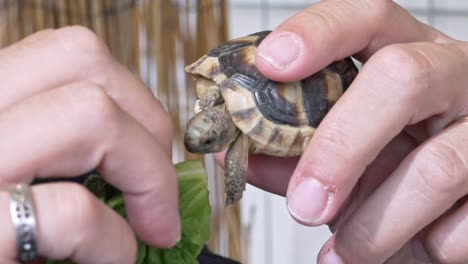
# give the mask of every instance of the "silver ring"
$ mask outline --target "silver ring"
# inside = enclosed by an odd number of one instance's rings
[[[17,252],[18,260],[25,262],[36,260],[38,256],[36,238],[36,221],[31,193],[28,185],[19,184],[9,188],[10,198],[10,213],[12,222],[16,230],[17,244]]]

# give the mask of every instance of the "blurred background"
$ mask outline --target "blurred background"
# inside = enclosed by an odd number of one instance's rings
[[[162,102],[171,114],[175,125],[174,162],[186,159],[203,159],[209,174],[209,186],[213,210],[212,237],[208,244],[213,251],[245,263],[260,263],[276,264],[293,263],[297,264],[314,263],[320,248],[330,235],[327,227],[304,227],[293,221],[287,212],[285,198],[269,194],[249,185],[240,205],[225,210],[223,203],[223,185],[222,170],[216,166],[211,156],[197,156],[186,152],[181,144],[186,120],[191,115],[195,96],[192,82],[183,71],[184,66],[192,62],[217,44],[228,39],[267,29],[273,29],[284,20],[317,1],[293,0],[286,1],[276,0],[0,0],[0,46],[6,46],[38,30],[76,24],[88,27],[97,33],[107,44],[117,59],[139,76]],[[468,41],[468,0],[401,0],[397,2],[406,8],[420,20],[455,38]]]

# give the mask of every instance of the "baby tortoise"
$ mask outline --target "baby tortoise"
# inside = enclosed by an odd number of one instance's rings
[[[222,151],[227,148],[225,162],[226,206],[241,199],[246,183],[246,173],[249,153],[259,153],[276,156],[284,157],[301,155],[318,125],[333,105],[351,83],[359,71],[350,58],[334,62],[315,74],[297,82],[281,83],[267,79],[255,68],[255,55],[257,46],[271,31],[263,31],[229,41],[213,49],[194,63],[186,67],[186,71],[196,79],[196,93],[199,99],[196,101],[195,114],[188,122],[185,137],[185,146],[191,153],[213,153]]]

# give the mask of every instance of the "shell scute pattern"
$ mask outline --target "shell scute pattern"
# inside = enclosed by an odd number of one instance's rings
[[[263,88],[254,90],[255,102],[267,119],[269,119],[276,123],[283,124],[287,124],[293,126],[298,126],[307,125],[308,121],[304,112],[304,107],[302,103],[302,93],[301,88],[298,82],[294,83],[281,84],[279,83],[266,80],[258,86]]]
[[[218,58],[205,55],[198,60],[194,63],[193,64],[186,67],[186,71],[189,72],[195,76],[201,76],[207,79],[216,81],[217,78],[218,80],[220,75],[224,75],[221,70],[220,66],[218,62]]]
[[[247,75],[245,75],[238,73],[236,73],[232,75],[230,79],[226,80],[227,81],[221,84],[220,85],[220,89],[227,88],[231,88],[234,86],[241,87],[250,90],[254,89],[254,87],[258,85],[256,79]]]
[[[358,71],[353,62],[351,58],[346,58],[346,59],[334,62],[325,68],[339,75],[343,83],[342,84],[344,89],[345,89],[350,86],[356,75],[357,75]]]
[[[240,110],[242,111],[233,111],[231,112],[231,116],[234,122],[237,122],[243,120],[252,120],[258,118],[259,111],[258,113],[258,110],[257,112],[255,107],[251,107],[251,108]]]
[[[221,54],[218,58],[221,71],[229,78],[232,78],[234,74],[242,75],[247,76],[251,78],[256,80],[262,77],[262,76],[255,66],[255,46],[250,45],[241,49],[233,50],[229,52]]]
[[[301,81],[302,87],[304,87],[303,91],[304,101],[303,99],[304,107],[308,109],[307,114],[310,126],[317,127],[331,107],[327,94],[328,93],[327,84],[324,79],[326,75],[320,72]]]

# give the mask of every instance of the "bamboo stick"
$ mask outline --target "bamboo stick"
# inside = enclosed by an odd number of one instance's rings
[[[23,0],[19,2],[22,3],[21,12],[20,11],[21,17],[20,21],[21,19],[23,27],[21,34],[23,38],[24,37],[25,37],[32,34],[34,32],[33,27],[33,11],[32,2]]]
[[[25,1],[19,1],[17,2],[16,17],[16,21],[18,28],[18,38],[20,39],[24,38],[26,30],[25,22],[26,22],[24,18]]]
[[[143,56],[145,59],[146,64],[144,65],[143,76],[145,77],[145,81],[151,90],[153,94],[157,95],[157,91],[155,86],[152,81],[151,74],[152,71],[151,66],[151,62],[155,59],[154,54],[154,50],[157,44],[153,39],[154,33],[153,35],[154,29],[156,23],[154,21],[155,17],[158,17],[154,6],[158,1],[151,1],[145,0],[141,6],[141,12],[143,21],[144,29],[145,40],[144,48],[145,48]]]
[[[96,0],[90,0],[90,9],[91,21],[92,28],[95,32],[101,39],[107,43],[108,43],[108,38],[106,32],[105,20],[102,14],[103,14],[103,4],[102,0],[98,1]]]
[[[134,37],[132,40],[133,46],[134,48],[132,54],[132,58],[131,62],[129,62],[132,66],[135,72],[139,73],[141,69],[140,60],[141,49],[140,48],[141,45],[140,40],[141,32],[140,30],[141,16],[137,6],[135,2],[133,8],[132,8],[130,13],[132,16],[132,30],[134,33]]]
[[[80,6],[81,2],[80,0],[68,0],[68,5],[69,11],[68,9],[69,23],[71,25],[77,25],[81,24]]]
[[[19,35],[18,14],[18,2],[13,0],[6,1],[7,5],[6,4],[7,12],[7,24],[9,25],[7,30],[8,38],[8,43],[11,43],[19,39]]]
[[[220,4],[220,10],[219,15],[220,13],[218,24],[220,28],[220,32],[218,42],[222,43],[223,42],[227,41],[229,39],[228,28],[228,24],[229,18],[228,13],[229,15],[228,8],[228,1],[226,0],[219,0]]]
[[[32,25],[33,27],[33,31],[36,31],[44,29],[45,25],[45,7],[43,1],[44,0],[34,0],[32,1],[33,5],[33,14],[34,16]]]
[[[171,94],[171,107],[176,115],[174,119],[174,129],[178,136],[174,138],[176,146],[183,153],[185,152],[184,143],[183,145],[184,132],[183,127],[185,127],[185,120],[181,120],[181,114],[183,110],[180,106],[181,104],[181,100],[179,95],[183,93],[186,87],[182,85],[177,78],[177,74],[171,74],[171,87],[177,87],[177,89],[172,88],[168,87]],[[179,60],[179,56],[178,49],[181,48],[181,34],[182,34],[179,15],[179,4],[171,4],[171,27],[173,27],[171,39],[171,45],[169,45],[169,49],[171,50],[170,55],[171,65],[173,69],[174,73],[178,72],[177,65],[177,61]]]
[[[157,80],[156,92],[157,96],[162,103],[168,108],[168,94],[167,90],[168,86],[168,70],[169,66],[166,64],[167,60],[166,42],[166,38],[162,39],[162,35],[161,28],[165,26],[163,18],[165,15],[167,2],[163,0],[157,0],[152,3],[153,10],[154,10],[153,14],[158,21],[153,28],[153,32],[148,32],[154,36],[150,37],[155,41],[155,51],[154,49],[155,54],[150,54],[151,56],[156,58]]]
[[[7,45],[8,41],[8,27],[9,29],[8,20],[8,16],[7,11],[8,13],[7,6],[7,0],[1,0],[0,3],[0,47],[3,47]]]
[[[118,56],[119,50],[119,44],[117,40],[117,33],[118,35],[116,24],[117,26],[117,1],[111,0],[102,0],[104,9],[99,15],[103,17],[107,38],[107,42],[110,49],[114,55]]]
[[[44,28],[55,28],[58,23],[56,16],[57,12],[58,12],[54,0],[43,0],[43,4],[44,22]]]
[[[66,0],[56,0],[56,12],[55,16],[57,17],[58,25],[56,26],[61,27],[68,25],[69,24],[68,7],[68,1]]]
[[[138,40],[138,36],[135,35],[134,20],[132,11],[135,7],[132,1],[127,0],[124,4],[120,4],[116,13],[116,23],[117,33],[116,40],[119,44],[118,53],[118,58],[121,63],[130,67],[133,60],[133,51],[136,45],[133,41]]]
[[[74,0],[77,2],[76,5],[76,19],[78,22],[76,23],[86,27],[90,27],[91,24],[90,23],[91,21],[89,13],[88,4],[89,1],[87,0]]]

